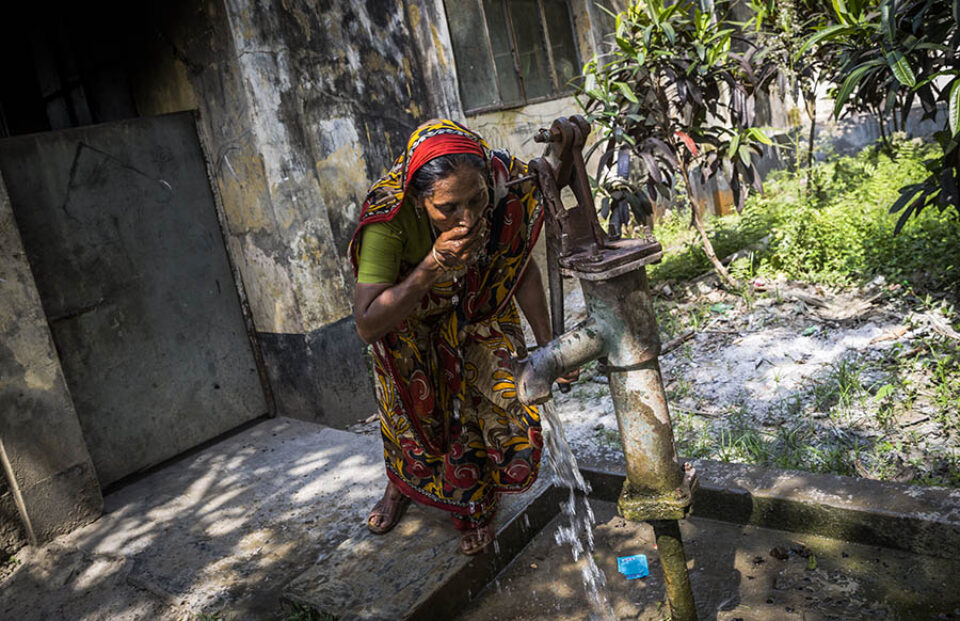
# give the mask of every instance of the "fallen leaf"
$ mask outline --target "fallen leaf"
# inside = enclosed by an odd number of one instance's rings
[[[884,341],[897,339],[904,335],[908,330],[907,326],[901,326],[889,332],[874,338],[870,341],[870,344],[873,344]]]
[[[777,546],[770,550],[770,555],[775,558],[779,560],[785,560],[789,557],[789,553],[787,549],[781,546]]]

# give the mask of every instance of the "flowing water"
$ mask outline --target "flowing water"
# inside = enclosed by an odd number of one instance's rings
[[[558,545],[569,545],[575,562],[583,560],[580,564],[584,583],[593,612],[590,618],[605,621],[615,621],[615,615],[607,597],[605,576],[593,558],[594,541],[593,536],[594,514],[587,497],[590,487],[581,474],[575,457],[568,443],[553,401],[549,401],[541,406],[541,419],[543,424],[547,459],[553,472],[554,483],[569,488],[569,496],[560,505],[562,517],[555,538]],[[582,510],[578,511],[578,505],[582,506]]]

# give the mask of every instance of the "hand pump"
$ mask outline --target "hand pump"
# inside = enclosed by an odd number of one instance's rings
[[[617,506],[625,519],[651,522],[655,532],[673,620],[680,621],[696,619],[696,611],[689,581],[684,550],[677,521],[688,513],[696,485],[696,473],[690,465],[680,466],[658,362],[660,342],[645,266],[662,258],[662,247],[654,238],[609,240],[599,224],[582,152],[590,128],[583,116],[557,118],[548,130],[542,128],[535,139],[547,145],[544,156],[530,161],[529,168],[545,202],[549,281],[554,340],[522,360],[513,361],[520,401],[530,404],[541,403],[551,398],[551,385],[559,376],[592,360],[604,357],[626,462],[627,477]],[[581,326],[563,334],[563,297],[561,273],[579,278],[589,316]],[[578,204],[567,210],[560,200],[560,190],[569,186]]]

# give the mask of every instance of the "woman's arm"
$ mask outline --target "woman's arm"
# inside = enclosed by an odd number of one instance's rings
[[[533,332],[538,345],[542,347],[553,339],[552,330],[545,293],[539,268],[532,256],[522,276],[515,295],[517,301]],[[558,384],[569,384],[576,381],[579,377],[579,369],[575,369],[557,379]]]
[[[456,227],[440,234],[433,247],[435,251],[429,252],[413,271],[397,284],[357,284],[354,303],[357,334],[367,343],[372,343],[383,337],[414,312],[423,297],[442,276],[448,267],[469,262],[473,259],[484,238],[479,226],[471,230],[464,227]],[[436,262],[439,255],[445,263],[451,261],[451,265],[445,266]]]
[[[553,338],[547,303],[540,272],[535,260],[531,257],[518,285],[515,297],[534,334],[538,346],[543,346]]]
[[[432,253],[427,255],[415,269],[403,280],[397,284],[357,284],[355,294],[355,322],[358,335],[367,343],[373,343],[383,337],[411,314],[431,287],[442,276],[443,271],[433,258]]]

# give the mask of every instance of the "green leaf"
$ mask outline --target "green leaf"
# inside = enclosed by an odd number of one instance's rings
[[[875,395],[875,400],[880,401],[892,395],[896,392],[896,387],[888,383],[880,387],[877,391]]]
[[[774,141],[767,136],[761,129],[757,128],[750,128],[749,133],[754,139],[763,144],[771,146],[775,146]]]
[[[893,43],[895,40],[895,4],[896,4],[895,0],[884,0],[881,4],[881,22],[883,30],[889,43]]]
[[[740,136],[741,135],[737,134],[732,137],[728,150],[727,157],[732,160],[736,155],[739,147],[740,140]]]
[[[950,127],[952,135],[956,136],[960,131],[960,77],[954,79],[948,100],[948,114]]]
[[[675,44],[676,40],[676,34],[674,28],[667,22],[662,23],[662,28],[664,32],[671,44]]]
[[[586,73],[584,84],[584,91],[589,93],[591,91],[595,90],[597,86],[597,82],[596,77],[594,73],[590,72],[591,73]]]
[[[630,55],[635,55],[636,51],[632,43],[628,40],[621,37],[616,37],[615,40],[620,49],[626,53]]]
[[[849,15],[845,4],[843,0],[832,0],[832,4],[835,12],[838,17],[843,24],[849,23]]]
[[[862,80],[866,73],[874,67],[876,63],[867,63],[856,68],[848,75],[836,97],[835,101],[834,116],[839,118],[844,105],[861,79]]]
[[[916,79],[914,73],[902,52],[895,50],[886,55],[887,62],[899,82],[903,85],[912,88],[916,85]]]
[[[814,45],[824,40],[841,36],[851,30],[849,27],[843,24],[835,24],[819,31],[807,39],[798,51],[796,57],[797,60]]]
[[[705,60],[706,54],[706,50],[704,46],[698,41],[694,41],[693,44],[697,54],[701,61]]]
[[[615,84],[626,99],[627,99],[633,103],[638,103],[638,99],[630,87],[630,86],[623,82],[617,81]]]
[[[812,571],[816,569],[818,564],[816,554],[812,554],[808,557],[807,568],[808,571]]]

